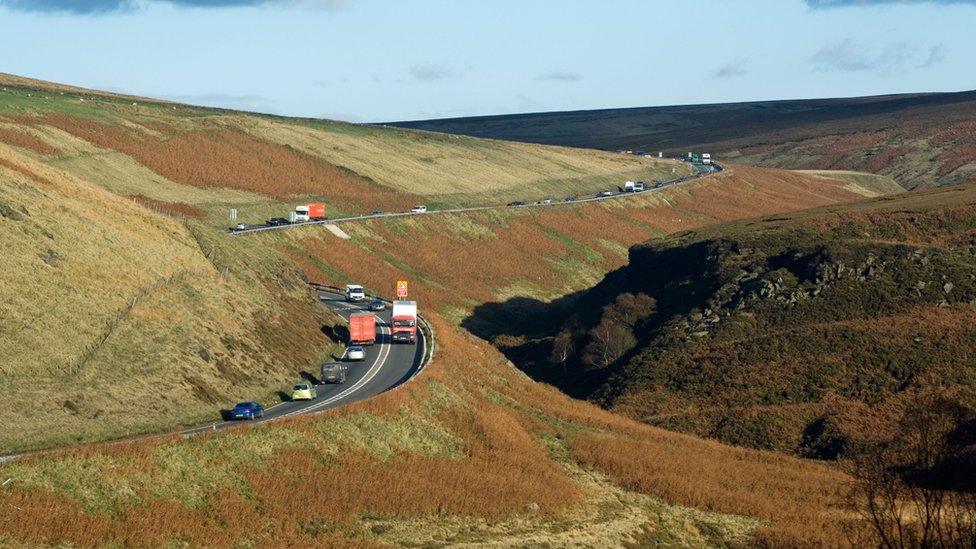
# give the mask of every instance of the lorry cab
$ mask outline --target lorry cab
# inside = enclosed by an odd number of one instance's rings
[[[365,300],[366,296],[363,287],[360,285],[351,284],[346,286],[345,296],[346,302],[360,302]]]
[[[417,323],[417,303],[414,301],[394,301],[391,316],[391,338],[394,343],[408,343],[412,344],[416,343]]]

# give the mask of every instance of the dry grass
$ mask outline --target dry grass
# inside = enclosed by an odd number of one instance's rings
[[[417,198],[374,185],[351,173],[319,159],[287,147],[276,145],[231,129],[208,129],[178,133],[165,125],[155,124],[154,132],[169,131],[160,137],[137,129],[108,124],[62,113],[48,113],[41,117],[16,117],[19,123],[56,127],[101,148],[124,153],[168,180],[200,188],[236,189],[276,198],[287,198],[293,196],[325,196],[349,209],[363,211],[373,208],[402,210],[417,202]]]
[[[42,155],[55,155],[59,153],[58,149],[37,136],[22,130],[5,127],[0,127],[0,142],[27,149]]]
[[[4,452],[81,440],[90,440],[162,429],[184,422],[216,417],[218,405],[243,397],[270,396],[269,386],[284,382],[326,353],[330,344],[317,329],[333,317],[309,306],[314,300],[290,266],[276,262],[277,253],[243,248],[221,252],[208,242],[210,231],[191,234],[182,224],[0,146],[0,200],[6,213],[0,219],[5,265],[0,281],[4,297],[0,318],[3,388],[8,417],[0,429],[0,445]],[[154,208],[196,217],[201,213],[191,206],[151,203]],[[267,279],[252,279],[250,264],[260,265]],[[49,387],[59,387],[53,402]]]
[[[192,217],[190,218],[204,219],[207,213],[201,208],[182,202],[168,202],[154,199],[141,195],[133,195],[130,198],[148,209],[171,216],[181,218]]]
[[[290,255],[299,261],[309,279],[325,283],[360,282],[381,293],[389,293],[390,281],[402,275],[415,280],[411,291],[429,308],[480,303],[519,294],[549,299],[593,284],[609,271],[627,263],[626,248],[662,234],[730,220],[858,199],[862,194],[848,190],[848,181],[807,176],[779,170],[737,167],[724,174],[665,191],[615,203],[585,206],[464,214],[375,221],[347,227],[352,240],[339,240],[316,229],[288,231],[284,237],[298,244]],[[300,259],[298,250],[304,250],[305,257]]]

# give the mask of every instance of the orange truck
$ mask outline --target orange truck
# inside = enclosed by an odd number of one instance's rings
[[[349,345],[371,345],[375,343],[376,337],[376,318],[373,314],[367,313],[354,313],[349,318]]]
[[[318,221],[326,219],[326,205],[323,203],[310,203],[297,206],[295,210],[295,222],[301,222]]]

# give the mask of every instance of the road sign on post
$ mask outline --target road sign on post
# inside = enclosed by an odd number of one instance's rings
[[[404,299],[408,297],[408,281],[404,280],[398,280],[396,286],[396,297],[399,299]]]

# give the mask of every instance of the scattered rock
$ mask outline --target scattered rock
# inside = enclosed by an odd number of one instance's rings
[[[0,203],[0,216],[15,221],[20,221],[24,219],[25,215],[15,210],[4,203]]]
[[[526,511],[530,512],[531,513],[535,513],[539,511],[540,507],[538,503],[534,502],[529,502],[525,507]]]
[[[59,267],[63,263],[64,257],[60,254],[54,250],[48,249],[45,253],[41,254],[41,260],[46,264],[52,267]]]
[[[951,282],[946,282],[943,286],[943,291],[947,294],[954,288],[954,284]]]

